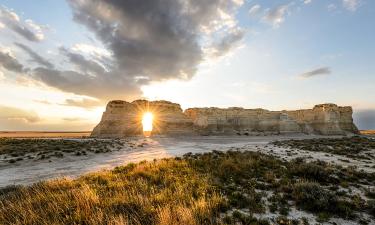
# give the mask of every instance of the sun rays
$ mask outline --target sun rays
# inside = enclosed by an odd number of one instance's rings
[[[149,137],[151,134],[153,127],[153,114],[151,112],[147,112],[143,114],[142,121],[143,130],[144,136]]]

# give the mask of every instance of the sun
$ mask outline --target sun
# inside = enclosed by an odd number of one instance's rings
[[[147,137],[150,136],[153,128],[153,114],[151,112],[147,112],[143,114],[142,122],[144,135]]]

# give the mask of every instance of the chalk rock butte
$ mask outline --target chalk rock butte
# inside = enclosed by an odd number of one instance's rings
[[[171,135],[265,135],[276,134],[297,133],[331,135],[341,135],[351,133],[359,133],[353,121],[352,116],[353,111],[351,107],[341,107],[334,104],[325,104],[317,105],[312,109],[308,109],[289,111],[271,111],[263,109],[246,109],[237,107],[225,108],[192,108],[188,109],[183,112],[179,104],[166,101],[155,101],[137,100],[130,103],[125,101],[116,100],[109,102],[100,122],[94,129],[91,136],[95,137],[112,138],[117,138],[142,134],[142,115],[146,112],[152,112],[154,117],[152,134]]]
[[[94,129],[91,136],[95,137],[114,138],[139,135],[143,133],[142,121],[142,117],[145,112],[152,112],[154,116],[153,129],[152,134],[159,134],[173,135],[182,134],[191,134],[193,130],[193,121],[184,114],[179,104],[166,101],[155,101],[137,100],[130,103],[125,101],[116,100],[114,101],[110,101],[107,105],[106,110],[103,114],[100,122]]]

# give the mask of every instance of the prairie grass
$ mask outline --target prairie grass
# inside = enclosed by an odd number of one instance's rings
[[[358,171],[351,167],[345,168],[322,162],[307,162],[303,159],[296,159],[290,162],[281,160],[275,157],[255,152],[230,151],[226,152],[213,151],[209,153],[199,154],[187,154],[182,157],[144,162],[118,167],[110,171],[105,171],[89,174],[74,180],[65,178],[38,183],[31,186],[13,186],[0,190],[0,224],[165,224],[297,224],[307,224],[304,218],[297,219],[288,217],[290,208],[294,207],[315,214],[318,221],[327,221],[332,217],[336,217],[358,221],[363,213],[375,217],[375,200],[365,199],[356,194],[342,191],[341,189],[368,187],[375,187],[375,174]],[[279,215],[274,221],[259,219],[253,215],[262,215],[269,211]]]
[[[112,151],[116,149],[120,149],[127,144],[119,140],[108,140],[86,139],[79,140],[59,139],[34,139],[0,138],[0,156],[3,156],[9,163],[13,163],[26,159],[42,160],[52,158],[61,158],[65,155],[73,155],[77,156],[84,155],[88,153],[103,153]]]
[[[372,151],[375,150],[375,139],[370,138],[361,136],[352,136],[354,137],[334,138],[322,138],[299,140],[292,140],[276,141],[272,143],[277,146],[294,148],[308,151],[323,152],[346,156],[351,158],[360,159],[366,159],[371,160],[375,159],[375,155],[372,155]]]
[[[0,213],[1,224],[204,224],[212,224],[219,207],[223,202],[223,198],[209,184],[207,176],[195,172],[186,162],[170,159],[155,162],[146,162],[119,167],[112,171],[98,172],[81,177],[77,180],[61,179],[38,183],[29,187],[16,187],[1,196]]]
[[[361,129],[360,134],[365,135],[371,135],[369,136],[374,135],[375,135],[375,130],[362,130]]]

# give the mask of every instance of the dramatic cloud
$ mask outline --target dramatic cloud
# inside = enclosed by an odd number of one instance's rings
[[[278,27],[284,22],[286,14],[287,14],[289,5],[281,5],[273,9],[268,9],[264,17],[263,18],[264,21],[268,23],[273,25],[276,29]]]
[[[356,11],[357,9],[360,5],[360,0],[342,0],[342,5],[343,3],[344,8],[350,11]]]
[[[55,69],[51,69],[39,67],[32,71],[32,76],[36,79],[48,85],[64,91],[74,93],[80,95],[93,96],[103,100],[132,98],[137,97],[142,94],[139,88],[141,81],[127,78],[118,72],[105,73],[100,76],[94,77],[86,74],[71,70],[61,71]]]
[[[30,41],[34,42],[38,42],[44,39],[44,34],[41,26],[37,24],[31,20],[28,20],[22,21],[20,17],[14,12],[6,8],[0,6],[0,23],[7,27],[19,35]]]
[[[103,75],[106,71],[105,70],[101,65],[94,61],[86,58],[82,55],[77,53],[70,52],[70,51],[64,48],[60,48],[60,53],[66,56],[69,62],[77,67],[77,69],[84,73],[89,74],[91,74],[95,76],[99,76]]]
[[[331,74],[331,69],[328,67],[323,67],[321,68],[320,68],[310,71],[304,73],[300,75],[299,76],[303,78],[308,78],[320,75],[326,75]]]
[[[16,41],[15,45],[24,51],[40,67],[34,68],[26,68],[9,53],[4,52],[0,54],[1,66],[9,70],[17,72],[24,72],[28,77],[60,90],[80,95],[89,96],[102,100],[106,100],[122,98],[129,99],[141,96],[141,86],[154,81],[160,81],[170,79],[190,79],[196,72],[199,65],[203,62],[210,59],[224,56],[239,46],[244,36],[244,32],[237,24],[235,14],[238,8],[243,4],[243,0],[209,0],[205,1],[191,0],[186,1],[178,0],[148,0],[141,3],[134,0],[117,1],[113,0],[68,0],[73,10],[74,20],[84,25],[92,31],[105,48],[80,43],[69,47],[60,47],[59,52],[65,61],[63,70],[25,44]],[[30,20],[22,21],[18,15],[9,9],[1,8],[1,21],[5,21],[6,26],[31,41],[41,41],[43,28]],[[88,105],[84,101],[81,105]]]
[[[354,121],[358,128],[362,130],[375,130],[375,110],[373,109],[368,109],[370,110],[365,110],[355,111],[353,115]]]
[[[214,55],[205,55],[207,49],[214,51],[216,57],[223,56],[237,46],[245,34],[238,25],[235,16],[236,10],[243,4],[243,0],[209,0],[205,1],[191,0],[186,1],[178,0],[147,0],[140,3],[135,0],[116,1],[112,0],[69,0],[74,14],[74,20],[88,27],[108,49],[103,51],[99,48],[87,45],[76,45],[69,49],[60,47],[60,53],[66,57],[68,63],[74,66],[72,71],[61,71],[50,68],[37,68],[32,72],[32,76],[49,85],[65,91],[92,96],[103,99],[126,97],[130,95],[141,95],[140,86],[152,81],[159,81],[169,79],[190,79],[195,73],[200,63]],[[88,52],[91,57],[86,57]]]
[[[23,44],[15,42],[14,44],[26,52],[31,57],[31,61],[32,61],[48,68],[52,68],[54,67],[52,63],[51,63],[47,60],[38,54],[29,47]]]
[[[70,1],[73,8],[75,20],[85,25],[95,32],[100,39],[111,49],[119,63],[120,69],[125,72],[127,76],[146,76],[153,80],[158,80],[172,78],[189,78],[194,75],[198,65],[202,59],[202,49],[198,40],[204,32],[213,32],[225,26],[233,26],[233,19],[230,14],[235,2],[224,0],[197,1],[153,0],[144,1],[140,4],[134,0],[119,1],[111,0],[106,1],[100,0],[89,1],[83,0],[79,1]]]
[[[213,47],[209,48],[206,50],[206,54],[210,56],[211,58],[223,56],[238,46],[237,44],[240,43],[243,38],[245,34],[243,30],[234,30],[229,34],[224,37],[226,38],[220,39],[220,41],[214,44]]]
[[[31,73],[32,77],[48,85],[64,91],[82,95],[95,97],[103,100],[132,98],[141,96],[140,86],[146,83],[146,81],[137,77],[132,77],[124,76],[120,69],[117,66],[110,71],[106,71],[102,66],[93,60],[87,58],[80,54],[71,52],[64,48],[60,48],[60,52],[65,55],[69,63],[74,66],[77,70],[67,70],[59,71],[61,70],[40,67],[35,69]]]
[[[20,73],[24,71],[24,69],[23,65],[19,63],[17,59],[12,55],[11,51],[8,50],[3,48],[0,48],[0,66],[10,71]]]

